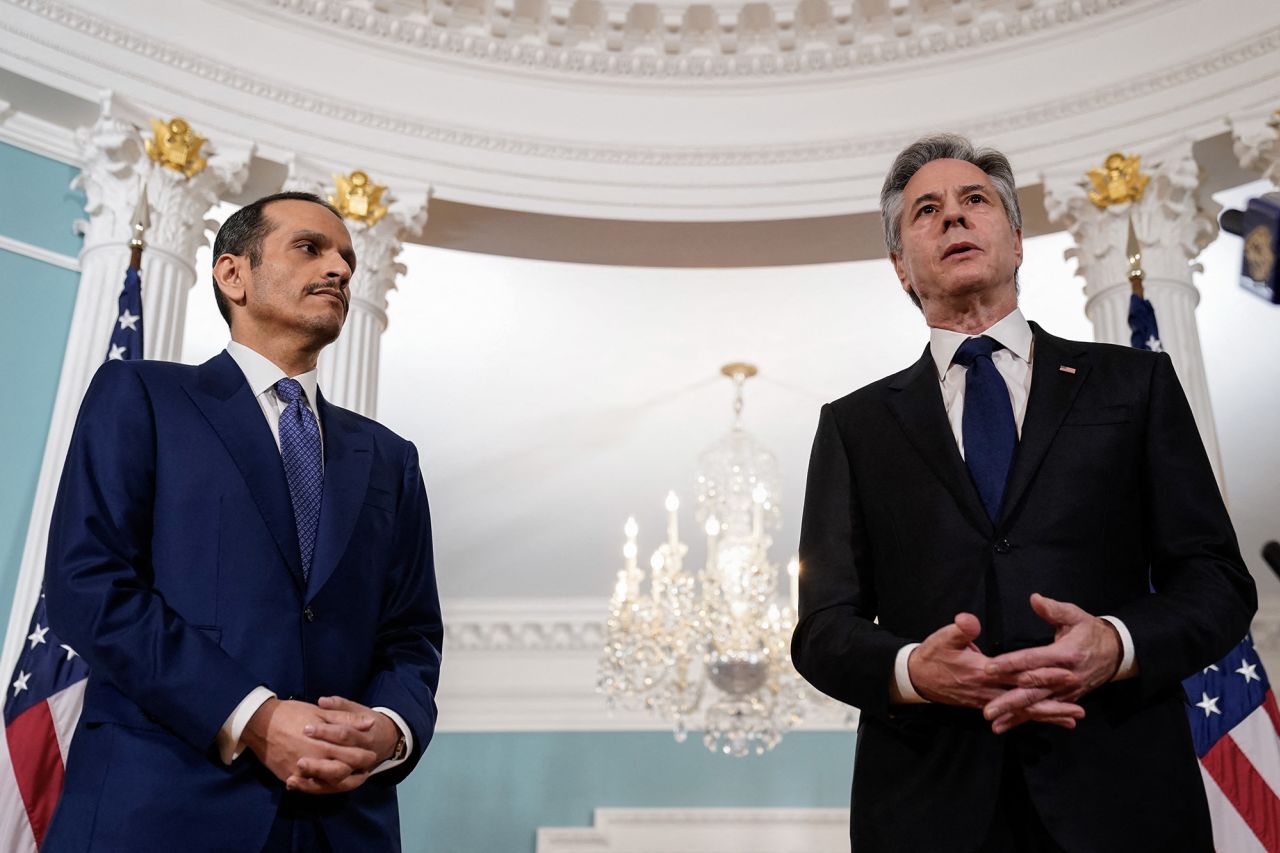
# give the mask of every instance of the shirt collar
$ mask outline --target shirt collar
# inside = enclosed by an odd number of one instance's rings
[[[240,368],[256,398],[265,392],[272,389],[279,380],[286,377],[285,372],[264,356],[244,344],[231,340],[225,349]],[[317,368],[292,378],[299,382],[306,394],[306,398],[312,409],[318,412],[317,389]]]
[[[977,334],[989,336],[1001,344],[1015,356],[1027,363],[1031,362],[1033,335],[1029,325],[1018,307],[988,329]],[[976,336],[939,328],[930,328],[930,350],[940,380],[946,374],[959,347],[967,338]]]

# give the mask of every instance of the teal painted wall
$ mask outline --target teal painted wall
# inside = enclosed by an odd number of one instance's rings
[[[80,171],[77,167],[43,157],[4,143],[0,143],[0,196],[10,202],[0,206],[0,234],[73,257],[78,256],[83,239],[74,232],[73,225],[77,220],[85,219],[85,197],[81,191],[71,189],[70,184]]]
[[[0,478],[0,620],[7,619],[18,571],[78,283],[78,273],[0,249],[0,365],[0,447],[4,448],[3,474]],[[73,233],[73,221],[84,217],[84,196],[68,188],[77,168],[0,143],[0,197],[19,202],[0,205],[0,234],[71,257],[78,255],[82,239]]]
[[[851,786],[854,736],[851,732],[798,732],[787,735],[773,751],[758,757],[735,759],[709,752],[694,735],[680,745],[666,732],[441,734],[435,738],[419,766],[399,790],[404,853],[533,853],[537,827],[590,826],[595,807],[778,808],[847,808]]]

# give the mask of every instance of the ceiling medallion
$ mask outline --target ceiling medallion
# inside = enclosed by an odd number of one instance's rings
[[[666,497],[667,539],[650,557],[649,589],[641,589],[646,574],[637,566],[639,529],[634,517],[625,522],[624,568],[619,571],[610,604],[597,685],[612,708],[644,709],[671,722],[677,741],[684,741],[690,729],[702,729],[704,745],[712,751],[739,757],[766,752],[799,722],[806,701],[821,701],[793,669],[788,648],[796,621],[799,565],[794,559],[787,568],[789,603],[778,606],[780,567],[770,561],[767,553],[781,517],[777,499],[781,487],[776,458],[742,427],[743,385],[757,370],[752,364],[734,363],[721,369],[736,385],[733,428],[698,458],[696,517],[706,536],[706,560],[701,571],[690,571],[684,563],[690,549],[680,539],[678,517],[680,502],[674,491]]]

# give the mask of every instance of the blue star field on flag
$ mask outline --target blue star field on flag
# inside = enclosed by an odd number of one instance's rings
[[[1257,654],[1250,634],[1217,663],[1186,679],[1183,684],[1188,700],[1187,708],[1197,755],[1203,757],[1224,736],[1262,705],[1270,685]]]
[[[76,682],[88,676],[88,667],[72,648],[62,643],[50,630],[43,591],[34,611],[28,636],[5,695],[4,718],[6,726],[27,709]]]
[[[141,279],[140,271],[131,265],[127,271],[123,288],[118,301],[118,316],[113,326],[107,357],[110,360],[143,358],[143,333]]]

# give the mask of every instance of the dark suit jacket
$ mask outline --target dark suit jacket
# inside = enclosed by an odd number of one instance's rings
[[[334,850],[400,849],[395,784],[411,771],[433,735],[442,634],[426,499],[414,446],[372,421],[318,399],[325,455],[322,509],[309,583],[303,582],[294,516],[279,452],[258,403],[233,359],[224,353],[197,367],[158,362],[108,362],[97,373],[82,404],[52,516],[46,572],[47,605],[53,627],[91,666],[83,712],[69,754],[64,791],[45,844],[45,851],[260,850],[275,817],[284,787],[249,752],[227,767],[218,758],[214,737],[235,706],[256,686],[265,685],[281,696],[315,701],[321,695],[336,694],[399,712],[413,732],[414,753],[401,767],[373,776],[352,794],[301,798],[300,812],[320,816]]]
[[[992,820],[1006,750],[1013,750],[1044,824],[1066,849],[1079,851],[1212,850],[1205,800],[1184,711],[1180,679],[1216,660],[1245,634],[1257,600],[1184,394],[1167,355],[1058,339],[1034,325],[1033,378],[1023,428],[998,522],[986,517],[947,420],[929,349],[914,366],[823,407],[811,460],[802,526],[800,612],[791,650],[796,667],[817,689],[862,710],[855,760],[852,833],[856,853],[974,849]],[[984,629],[977,645],[990,655],[1051,642],[1053,632],[1028,606],[1032,591],[1076,604],[1093,614],[1119,616],[1132,634],[1140,676],[1106,685],[1081,700],[1087,714],[1075,731],[1033,723],[996,737],[978,711],[931,705],[890,706],[889,691],[895,655],[907,642],[920,641],[964,610],[978,615]]]

